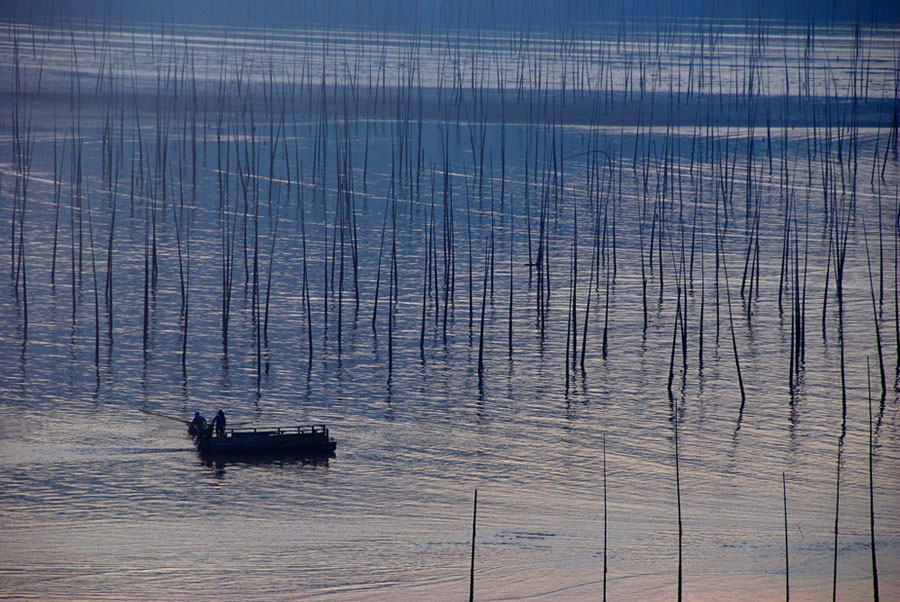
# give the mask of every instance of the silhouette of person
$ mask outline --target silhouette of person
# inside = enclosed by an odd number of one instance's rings
[[[191,434],[197,436],[202,435],[206,429],[207,423],[206,419],[198,412],[200,411],[195,411],[194,417],[190,425],[192,432]]]
[[[226,418],[224,412],[220,409],[214,418],[212,423],[217,437],[223,437],[225,432],[226,424]]]

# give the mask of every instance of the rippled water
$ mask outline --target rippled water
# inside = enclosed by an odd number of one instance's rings
[[[467,595],[473,491],[479,491],[475,586],[478,599],[599,599],[603,592],[604,538],[608,560],[607,590],[613,599],[672,599],[678,583],[678,524],[674,432],[677,420],[685,595],[692,599],[774,599],[784,595],[783,473],[787,490],[791,596],[822,600],[832,589],[838,441],[842,431],[839,323],[822,188],[827,134],[838,206],[852,213],[844,287],[847,412],[840,477],[838,599],[870,596],[867,358],[872,366],[876,535],[881,598],[900,597],[900,440],[896,378],[895,248],[899,174],[894,156],[884,157],[892,86],[891,30],[869,38],[869,100],[860,103],[856,188],[835,132],[813,131],[806,106],[793,99],[791,116],[755,117],[751,199],[760,205],[760,287],[742,298],[740,289],[754,210],[746,210],[747,107],[740,104],[697,122],[670,114],[681,126],[667,132],[666,101],[657,100],[653,129],[633,118],[651,105],[633,96],[595,120],[589,89],[563,109],[561,55],[549,34],[519,52],[526,65],[540,59],[556,117],[545,116],[534,80],[507,88],[510,121],[505,124],[494,93],[486,93],[480,113],[458,113],[432,89],[453,56],[424,42],[417,69],[400,60],[416,41],[398,34],[388,48],[376,34],[317,46],[321,31],[281,32],[267,44],[222,42],[220,30],[188,29],[169,38],[112,29],[107,46],[101,26],[72,32],[8,28],[2,37],[2,63],[9,72],[17,44],[25,92],[36,92],[38,43],[46,61],[41,89],[19,115],[33,115],[34,149],[24,227],[25,273],[8,268],[17,251],[13,107],[3,108],[1,237],[8,277],[0,294],[0,595],[17,599],[461,599]],[[335,458],[316,462],[206,464],[174,419],[221,407],[235,424],[328,423],[339,444]],[[785,165],[789,169],[801,263],[807,247],[806,358],[796,391],[790,392],[791,292],[779,310],[778,288],[783,246]],[[252,285],[244,285],[242,168],[249,134],[255,136],[260,207],[260,280],[265,287],[277,210],[267,341],[258,348]],[[222,232],[216,135],[229,142],[227,201],[235,229],[234,292],[227,353],[222,344]],[[357,309],[348,242],[339,303],[341,250],[335,166],[346,139],[350,142],[359,269]],[[727,36],[710,56],[709,102],[682,97],[691,112],[728,102],[751,34]],[[855,71],[826,57],[852,48],[852,29],[819,36],[809,78],[812,93],[845,95]],[[306,80],[278,138],[273,185],[269,185],[270,122],[263,89],[273,48],[281,83]],[[410,72],[429,107],[421,108],[414,90],[409,122],[395,112],[403,90],[342,102],[347,55],[363,85],[383,69],[389,86]],[[687,369],[677,349],[672,401],[667,390],[677,303],[675,268],[684,249],[686,271],[695,250],[687,307]],[[542,195],[547,199],[551,285],[545,330],[539,329],[537,275],[527,265],[536,255]],[[584,369],[565,370],[574,233],[579,258],[576,300],[579,345],[590,293]],[[462,36],[466,85],[472,72],[498,76],[484,49],[513,47],[509,37]],[[666,98],[696,38],[683,31],[647,87]],[[143,337],[145,241],[149,198],[155,198],[159,281],[147,297],[147,341]],[[761,98],[781,107],[782,39],[759,59]],[[714,218],[723,181],[735,183],[724,240],[730,290],[720,266],[717,295]],[[617,268],[609,288],[608,355],[602,355],[607,283],[589,278],[598,206],[602,256]],[[625,94],[636,47],[599,42],[617,68],[607,73],[613,91]],[[882,402],[862,223],[866,223],[888,387]],[[102,171],[103,131],[109,105],[119,181],[113,195]],[[443,288],[446,215],[451,215],[455,273],[453,295]],[[242,116],[234,78],[244,59],[254,107]],[[786,31],[791,77],[801,78],[801,32]],[[305,225],[313,347],[309,362],[301,222]],[[72,177],[73,134],[80,140],[83,163],[80,214]],[[201,87],[196,140],[184,106],[194,80]],[[729,291],[746,401],[740,400],[726,299]],[[428,244],[436,250],[422,339],[422,305]],[[113,198],[115,203],[111,306],[104,298]],[[598,148],[601,201],[589,194],[588,167]],[[74,47],[78,49],[82,103],[70,105]],[[186,356],[179,270],[179,244],[188,288]],[[54,139],[62,164],[59,224],[53,187]],[[220,124],[216,93],[223,63],[229,104]],[[324,66],[330,107],[327,125],[316,105]],[[649,265],[648,248],[665,222],[661,291],[659,249]],[[391,249],[395,240],[397,293],[389,321]],[[478,369],[482,291],[486,289],[483,374]],[[154,94],[176,64],[186,83]],[[494,272],[485,286],[485,259],[494,222]],[[846,111],[846,103],[817,96],[811,106]],[[648,282],[645,328],[641,277],[642,243]],[[97,271],[100,334],[97,342],[92,259]],[[83,219],[81,269],[78,274],[78,216]],[[509,347],[510,264],[512,268],[512,354]],[[248,270],[252,274],[253,219],[249,220]],[[302,222],[295,182],[302,163]],[[604,528],[604,444],[606,453],[607,522]],[[196,194],[191,145],[198,153]],[[484,163],[475,151],[483,130]],[[59,240],[52,285],[54,234]]]

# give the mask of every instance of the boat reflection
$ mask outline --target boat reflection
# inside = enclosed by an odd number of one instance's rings
[[[243,452],[230,451],[226,452],[208,452],[200,451],[199,455],[203,464],[210,468],[214,468],[218,471],[224,471],[227,465],[277,466],[281,467],[294,465],[316,467],[327,467],[330,459],[336,457],[334,452],[317,453],[306,450],[273,450],[271,451]]]

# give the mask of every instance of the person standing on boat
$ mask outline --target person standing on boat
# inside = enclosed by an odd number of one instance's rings
[[[226,418],[224,412],[220,409],[214,418],[212,424],[215,430],[215,435],[218,437],[224,437],[225,430],[226,426]]]
[[[205,418],[198,412],[200,411],[195,411],[194,417],[190,425],[191,430],[192,428],[192,434],[196,436],[202,435],[205,431],[207,426],[207,422]]]

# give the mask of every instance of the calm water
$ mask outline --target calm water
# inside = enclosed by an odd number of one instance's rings
[[[467,595],[472,492],[479,491],[475,594],[480,599],[599,599],[603,590],[604,536],[608,561],[607,591],[613,599],[672,599],[677,588],[678,530],[674,425],[678,426],[685,596],[691,599],[775,599],[784,594],[783,473],[787,489],[791,596],[822,600],[832,589],[837,462],[842,419],[839,321],[823,185],[849,227],[843,301],[847,408],[840,475],[837,598],[848,601],[870,596],[867,358],[872,376],[876,532],[881,599],[900,598],[900,430],[896,381],[896,229],[900,175],[894,156],[884,157],[896,68],[893,30],[866,33],[863,68],[852,66],[853,28],[821,32],[807,51],[804,32],[773,26],[766,43],[751,52],[757,31],[724,22],[700,62],[700,32],[675,28],[660,48],[644,28],[617,44],[614,29],[564,43],[547,33],[523,40],[482,32],[426,37],[333,31],[254,31],[4,27],[0,232],[6,277],[0,295],[0,596],[15,599],[462,599]],[[325,462],[204,464],[177,422],[146,411],[182,419],[221,407],[235,424],[327,423],[338,441],[337,456]],[[789,390],[793,283],[779,296],[786,196],[794,203],[791,248],[805,270],[806,356],[795,390]],[[23,233],[25,272],[18,262],[20,212],[15,115],[23,136],[30,117],[33,146]],[[687,367],[677,349],[672,399],[667,387],[680,279],[687,284]],[[566,369],[572,264],[577,249],[575,300],[579,360],[586,318],[585,368]],[[550,287],[542,331],[535,267],[544,201]],[[223,231],[233,246],[233,288],[227,351],[222,344]],[[882,402],[863,225],[867,234],[888,387]],[[758,217],[759,276],[752,293],[739,290]],[[253,305],[254,232],[263,312],[271,267],[267,341]],[[856,179],[851,168],[848,90],[858,89]],[[145,296],[145,257],[151,257],[154,225],[159,279]],[[729,293],[746,400],[741,402],[726,298]],[[746,91],[748,67],[756,72],[755,104],[733,96]],[[716,286],[716,208],[723,245]],[[484,308],[484,369],[478,370],[482,304]],[[642,259],[647,279],[647,321],[644,325]],[[22,92],[14,104],[16,55]],[[604,527],[604,443],[608,524]],[[304,232],[309,311],[304,294]],[[103,295],[111,274],[112,302]]]

